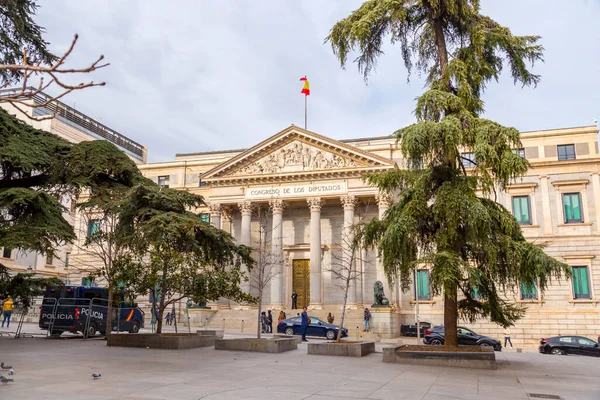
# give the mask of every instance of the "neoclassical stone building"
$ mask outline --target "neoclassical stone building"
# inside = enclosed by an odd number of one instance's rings
[[[208,205],[201,217],[230,233],[241,243],[257,247],[262,224],[256,217],[258,208],[268,215],[267,243],[275,260],[274,275],[266,289],[265,300],[272,309],[290,309],[292,291],[298,293],[298,306],[309,305],[317,314],[333,311],[338,315],[344,295],[333,272],[348,259],[344,230],[351,224],[383,215],[393,201],[365,183],[361,176],[402,166],[403,160],[393,137],[375,137],[337,141],[293,125],[248,149],[178,154],[174,161],[140,165],[144,175],[161,185],[202,194]],[[532,164],[528,174],[499,195],[499,202],[516,215],[528,240],[545,244],[547,253],[572,266],[575,277],[570,281],[557,281],[541,296],[537,287],[522,287],[517,292],[506,295],[528,305],[527,317],[511,330],[516,344],[533,346],[543,336],[571,333],[595,338],[600,332],[600,313],[596,293],[600,293],[600,226],[597,221],[600,210],[600,159],[596,126],[521,133],[523,148],[514,150]],[[350,289],[348,302],[352,310],[373,303],[373,286],[377,280],[384,282],[385,294],[393,307],[375,319],[375,330],[386,336],[399,336],[400,324],[414,324],[418,301],[420,320],[438,324],[443,322],[443,299],[432,296],[427,268],[416,271],[418,285],[406,292],[389,286],[375,252],[362,249],[354,259],[354,267],[360,277]],[[472,326],[480,332],[500,336],[501,328],[482,321]],[[224,299],[214,306],[223,314],[239,306]],[[254,294],[256,289],[248,284],[245,289]]]

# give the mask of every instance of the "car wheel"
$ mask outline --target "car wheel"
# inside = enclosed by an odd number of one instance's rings
[[[442,341],[439,339],[432,339],[430,342],[431,345],[443,345]]]
[[[327,330],[326,333],[326,338],[329,340],[334,340],[336,337],[336,333],[332,330]]]
[[[94,323],[90,323],[87,329],[87,337],[91,337],[95,336],[96,332],[96,326]]]
[[[140,323],[138,321],[134,321],[132,328],[129,331],[129,333],[138,333],[140,328]]]
[[[490,343],[486,342],[482,342],[481,344],[480,342],[480,347],[491,347],[492,345]]]
[[[294,329],[290,327],[289,327],[285,329],[285,335],[288,336],[293,336],[294,334]]]
[[[555,348],[551,350],[551,354],[554,355],[566,355],[566,352],[564,350],[557,348]]]

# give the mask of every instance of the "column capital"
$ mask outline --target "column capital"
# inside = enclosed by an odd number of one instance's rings
[[[222,214],[223,210],[221,204],[217,203],[210,203],[209,206],[210,211],[211,215],[219,216]]]
[[[279,214],[283,213],[283,212],[285,205],[282,199],[273,199],[269,201],[269,204],[273,214]]]
[[[355,196],[353,195],[349,195],[347,196],[343,196],[340,198],[343,206],[344,210],[354,210],[357,200]]]
[[[375,196],[376,198],[377,203],[380,208],[382,207],[389,208],[392,202],[392,196],[388,193],[381,192]]]
[[[249,201],[244,201],[237,204],[243,216],[244,215],[251,215],[252,213],[252,203]]]
[[[311,211],[316,211],[320,212],[321,211],[321,207],[323,203],[321,198],[319,197],[315,197],[313,198],[309,198],[308,197],[307,202]]]

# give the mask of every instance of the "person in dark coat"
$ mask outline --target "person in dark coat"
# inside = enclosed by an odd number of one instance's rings
[[[267,321],[268,319],[268,332],[266,333],[273,333],[273,320],[272,311],[270,310],[268,310]]]
[[[297,294],[294,290],[291,296],[292,300],[292,309],[297,309]]]
[[[309,324],[309,318],[307,313],[307,309],[305,306],[301,315],[301,320],[302,336],[302,340],[303,342],[307,342],[306,335],[307,328]]]

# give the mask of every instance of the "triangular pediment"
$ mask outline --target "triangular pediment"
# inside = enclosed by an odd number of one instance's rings
[[[297,127],[292,126],[273,136],[220,165],[204,173],[201,178],[203,182],[210,183],[252,180],[257,180],[261,181],[275,179],[279,181],[294,180],[304,177],[335,174],[339,176],[346,175],[356,175],[362,173],[393,168],[395,164],[393,161],[346,144]]]

